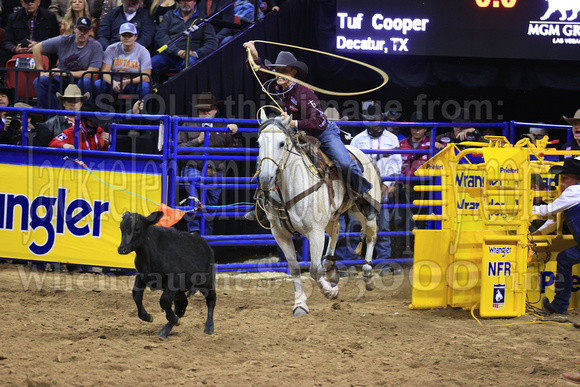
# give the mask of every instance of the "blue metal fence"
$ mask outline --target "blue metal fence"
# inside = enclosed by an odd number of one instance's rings
[[[86,112],[81,114],[89,116],[97,116],[100,120],[148,121],[148,125],[125,123],[115,123],[110,125],[110,150],[105,152],[82,151],[83,156],[106,160],[132,160],[153,161],[159,166],[162,179],[162,195],[161,202],[183,210],[192,210],[193,202],[183,206],[176,206],[180,187],[193,181],[197,181],[201,194],[199,199],[203,206],[207,199],[206,189],[211,188],[221,188],[244,192],[246,196],[256,188],[256,184],[250,182],[255,166],[258,150],[250,147],[238,148],[219,148],[209,147],[209,134],[213,131],[223,131],[224,127],[180,126],[184,123],[199,124],[210,122],[216,124],[234,123],[241,126],[238,131],[244,135],[248,141],[251,136],[257,137],[258,126],[256,120],[242,119],[222,119],[192,118],[164,115],[142,115]],[[254,246],[275,245],[272,234],[233,235],[205,235],[205,217],[218,217],[239,218],[252,207],[249,203],[235,207],[218,206],[199,211],[194,215],[201,217],[201,233],[212,246]],[[567,129],[569,126],[521,123],[512,121],[511,123],[385,123],[375,123],[382,126],[414,127],[419,126],[429,128],[431,147],[427,150],[369,150],[364,153],[386,154],[407,153],[427,154],[431,157],[435,152],[435,139],[439,129],[457,127],[489,127],[498,128],[505,137],[514,141],[517,128],[527,126]],[[116,151],[117,135],[119,130],[154,131],[162,138],[160,154],[125,153]],[[69,115],[75,113],[59,110],[0,108],[0,111],[22,111],[24,128],[21,146],[0,145],[3,154],[32,153],[41,158],[53,155],[76,155],[81,151],[67,149],[35,148],[26,146],[28,140],[27,117],[30,113]],[[245,176],[223,177],[217,178],[207,175],[208,160],[226,160],[244,164],[245,169],[252,172]],[[179,152],[193,150],[177,146],[178,131],[203,131],[205,135],[203,146],[194,148],[198,155],[184,155]],[[184,178],[179,175],[178,161],[190,159],[204,160],[201,177],[196,179]],[[235,270],[258,271],[266,269],[287,270],[287,264],[282,262],[278,264],[251,264],[217,265],[220,271]],[[407,182],[422,182],[426,178],[397,176],[383,178],[384,181]],[[411,237],[412,230],[403,231],[380,232],[379,236],[398,237]],[[383,209],[405,208],[409,217],[410,210],[417,207],[410,204],[384,204]],[[369,122],[357,121],[336,122],[342,127],[354,126],[363,127]],[[78,126],[79,117],[77,113],[75,120],[75,144],[78,148]],[[340,233],[341,237],[351,237],[358,238],[359,233]],[[308,244],[304,239],[303,256],[308,258]],[[396,256],[392,261],[407,262],[410,260],[398,260]],[[308,266],[307,258],[300,264]],[[18,162],[8,157],[6,162]],[[359,264],[363,261],[353,261],[352,264]],[[437,226],[431,223],[430,227]]]

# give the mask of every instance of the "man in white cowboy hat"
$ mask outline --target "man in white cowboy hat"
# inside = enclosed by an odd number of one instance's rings
[[[567,314],[568,307],[573,285],[572,280],[572,267],[580,262],[580,159],[569,157],[564,162],[563,167],[552,167],[551,172],[559,175],[559,183],[562,189],[562,194],[551,203],[537,206],[533,206],[533,213],[540,216],[550,218],[538,229],[531,235],[539,235],[548,234],[556,230],[557,224],[554,218],[558,212],[563,212],[566,223],[577,245],[560,252],[557,257],[557,273],[555,283],[555,296],[551,303],[546,296],[542,300],[542,307],[546,312],[554,314]]]
[[[339,129],[335,123],[329,120],[323,112],[318,98],[312,90],[284,77],[286,75],[303,80],[308,72],[308,66],[304,63],[297,60],[293,54],[287,51],[281,51],[278,55],[275,63],[265,60],[263,65],[252,40],[242,45],[249,50],[256,64],[276,71],[280,76],[276,77],[275,96],[284,110],[284,114],[293,116],[289,126],[297,130],[301,130],[317,138],[321,143],[321,150],[333,160],[354,191],[360,194],[365,203],[362,205],[362,209],[369,219],[373,218],[380,209],[380,204],[375,202],[368,193],[372,186],[362,175],[361,169],[355,161],[351,159],[347,150],[340,137]],[[246,219],[252,220],[256,218],[255,212],[246,213]],[[270,77],[266,73],[258,72],[261,78]]]
[[[569,124],[572,125],[572,137],[573,137],[571,141],[564,144],[561,149],[564,150],[580,150],[580,108],[575,113],[573,117],[569,118],[564,116],[564,120]],[[570,156],[563,156],[566,157],[572,157]]]
[[[80,111],[84,103],[90,96],[89,91],[83,94],[78,86],[74,84],[70,84],[65,90],[64,94],[56,93],[57,100],[62,104],[63,109],[71,112],[71,114],[65,116],[61,115],[57,115],[50,118],[45,122],[40,124],[39,127],[46,128],[49,134],[49,138],[45,139],[47,141],[40,140],[39,146],[48,146],[50,141],[72,125],[74,125],[75,117],[72,113]]]
[[[214,131],[208,132],[209,137],[208,142],[209,147],[240,147],[241,141],[236,135],[238,128],[236,124],[223,124],[207,122],[208,123],[188,123],[183,126],[224,127],[223,131]],[[197,109],[198,117],[213,119],[216,118],[219,107],[223,105],[223,101],[217,101],[211,92],[204,92],[199,95],[198,103],[193,107]],[[204,147],[206,132],[191,131],[179,131],[178,136],[178,147]],[[188,178],[202,177],[203,160],[194,160],[192,159],[185,162],[181,169],[181,176]],[[226,160],[210,160],[208,163],[207,176],[217,178],[221,178],[226,168]],[[218,203],[222,190],[221,188],[206,189],[207,198],[205,204],[210,206]],[[187,222],[188,232],[200,233],[201,230],[199,217],[187,217]],[[189,195],[201,199],[201,193],[198,187],[199,181],[192,181],[186,187]],[[212,234],[213,228],[213,221],[206,219],[204,234],[208,235]],[[185,152],[185,154],[200,154],[200,152]]]
[[[109,133],[104,131],[100,125],[102,124],[101,120],[96,116],[85,115],[81,114],[79,136],[79,148],[86,150],[107,150],[109,146]],[[75,129],[74,125],[72,125],[57,136],[49,143],[49,147],[71,149],[75,149]],[[82,107],[81,112],[100,113],[100,109],[93,105],[86,104]]]

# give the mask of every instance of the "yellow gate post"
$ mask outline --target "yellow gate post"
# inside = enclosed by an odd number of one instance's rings
[[[440,192],[441,200],[415,200],[414,205],[441,206],[441,215],[415,215],[413,219],[441,221],[441,230],[414,230],[415,246],[413,277],[412,309],[441,308],[449,306],[469,309],[478,303],[481,317],[516,317],[525,314],[527,303],[538,305],[542,294],[552,291],[556,253],[574,244],[571,236],[562,234],[561,220],[557,235],[530,238],[529,227],[533,219],[532,208],[534,197],[540,195],[548,202],[560,195],[559,191],[531,192],[531,174],[540,174],[549,181],[548,169],[556,163],[544,160],[544,155],[580,154],[580,152],[545,149],[550,140],[546,137],[533,145],[526,138],[513,145],[503,136],[487,136],[488,143],[465,142],[460,145],[473,147],[461,151],[454,145],[449,145],[417,170],[416,176],[441,177],[441,185],[421,185],[414,187],[418,191]],[[483,156],[484,163],[472,164],[467,156]],[[572,296],[571,306],[580,305],[580,290]],[[545,265],[544,260],[551,255],[551,260]]]

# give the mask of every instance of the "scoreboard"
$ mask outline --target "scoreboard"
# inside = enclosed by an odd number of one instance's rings
[[[356,0],[337,0],[335,48],[337,52],[344,52],[386,55],[415,55],[564,60],[580,60],[580,0]]]

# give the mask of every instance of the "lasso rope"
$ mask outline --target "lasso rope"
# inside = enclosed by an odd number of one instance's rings
[[[161,206],[160,204],[150,199],[137,194],[118,187],[112,185],[102,180],[96,176],[93,172],[83,161],[76,159],[72,159],[65,155],[64,160],[68,160],[72,161],[76,163],[85,169],[97,180],[103,184],[112,188],[138,197],[146,200],[157,205],[157,206]]]
[[[314,49],[282,43],[260,40],[254,40],[253,42],[276,45],[286,47],[307,51],[329,56],[357,64],[370,69],[378,73],[383,79],[382,83],[378,86],[374,88],[362,91],[352,92],[339,92],[323,89],[310,84],[287,75],[284,75],[285,78],[321,93],[338,96],[354,96],[369,93],[379,89],[387,83],[389,79],[388,74],[379,68],[357,60],[338,55]],[[257,77],[256,71],[259,71],[279,77],[280,74],[266,69],[256,64],[250,53],[249,48],[247,48],[250,65],[255,76]],[[270,95],[261,82],[260,81],[261,88],[266,94]]]
[[[576,327],[576,324],[571,321],[563,321],[545,320],[540,316],[535,316],[539,319],[535,321],[522,322],[518,322],[505,324],[484,324],[476,317],[474,313],[474,309],[479,305],[479,301],[472,306],[471,311],[471,316],[477,321],[480,326],[485,327],[504,327],[516,325],[537,324],[546,324],[550,323],[552,324],[567,325],[571,325]]]

